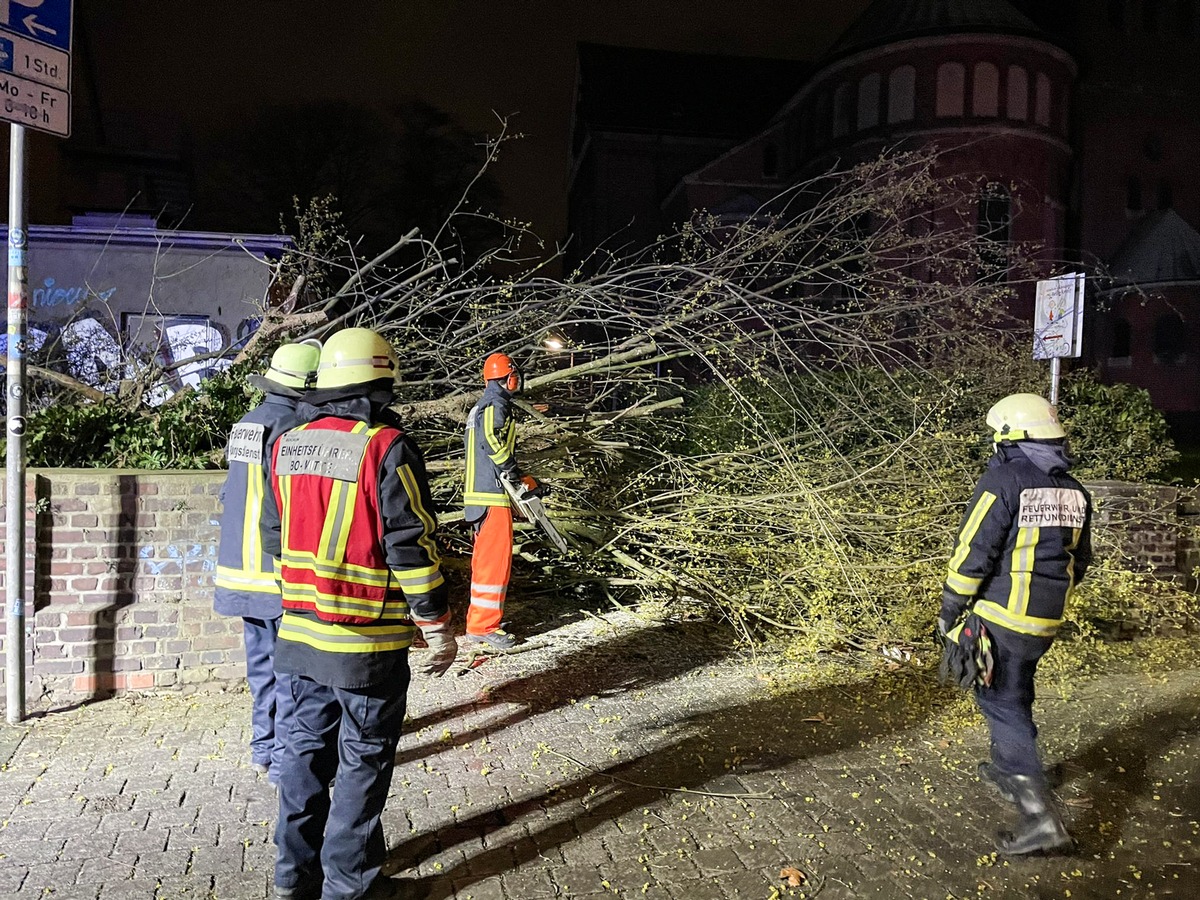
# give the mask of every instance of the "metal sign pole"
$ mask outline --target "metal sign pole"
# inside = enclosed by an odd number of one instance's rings
[[[1051,405],[1057,406],[1059,394],[1059,387],[1061,371],[1061,357],[1053,357],[1050,361],[1050,386],[1049,401]]]
[[[13,124],[10,128],[10,156],[8,245],[7,377],[6,530],[6,672],[7,722],[15,725],[23,720],[25,711],[25,570],[26,554],[25,531],[25,446],[27,306],[28,302],[27,241],[27,202],[25,172],[26,135],[24,126]]]

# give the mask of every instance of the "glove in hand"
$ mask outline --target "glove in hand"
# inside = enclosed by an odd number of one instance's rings
[[[458,649],[457,642],[454,636],[446,630],[431,631],[422,633],[428,647],[428,652],[418,669],[419,674],[431,677],[440,677],[447,672],[455,660]]]

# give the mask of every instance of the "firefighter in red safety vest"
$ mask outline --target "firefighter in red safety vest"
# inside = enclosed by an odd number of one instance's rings
[[[979,764],[979,775],[1021,812],[1017,830],[1000,834],[996,849],[1007,855],[1060,851],[1073,843],[1053,802],[1036,746],[1037,729],[1033,720],[1034,680],[1038,662],[1050,647],[1064,618],[1064,607],[1091,562],[1091,497],[1068,471],[1071,462],[1055,407],[1037,394],[1019,393],[1003,398],[990,409],[986,420],[993,432],[995,452],[968,505],[948,568],[937,629],[945,637],[959,631],[990,642],[993,662],[990,683],[975,682],[974,693],[990,729],[992,761]],[[965,611],[969,617],[960,631],[954,625]]]
[[[501,628],[511,573],[513,542],[513,512],[505,481],[535,496],[542,496],[546,489],[530,476],[523,475],[514,455],[516,428],[512,413],[512,397],[521,392],[523,385],[522,373],[510,357],[502,353],[493,353],[484,361],[483,376],[486,386],[481,398],[468,415],[464,437],[466,464],[464,492],[465,520],[474,526],[470,595],[466,624],[467,638],[505,652],[519,643],[515,636]]]
[[[277,438],[301,422],[295,409],[303,391],[313,386],[319,361],[320,343],[315,341],[298,344],[286,344],[275,350],[265,375],[251,375],[247,381],[264,392],[266,398],[233,426],[225,452],[229,471],[221,492],[220,541],[215,579],[214,608],[219,615],[242,617],[248,684],[252,700],[250,754],[252,768],[276,784],[292,707],[289,677],[275,675],[274,654],[282,610],[280,592],[272,557],[264,551],[259,533],[266,482],[265,466]]]
[[[387,851],[380,817],[390,788],[410,677],[409,648],[418,627],[429,648],[419,672],[439,677],[452,665],[457,650],[435,538],[436,525],[422,452],[384,411],[393,398],[397,359],[388,341],[373,331],[355,327],[332,334],[323,347],[315,388],[298,408],[306,423],[278,439],[270,466],[271,498],[263,517],[264,545],[279,558],[283,609],[275,667],[292,678],[295,712],[281,771],[274,894],[282,900],[370,900],[397,896],[398,883],[379,874]]]

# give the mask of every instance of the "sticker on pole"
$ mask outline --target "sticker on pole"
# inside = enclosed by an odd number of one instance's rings
[[[1033,359],[1048,359],[1080,356],[1082,348],[1083,307],[1085,276],[1079,273],[1038,281],[1037,286],[1034,325]]]

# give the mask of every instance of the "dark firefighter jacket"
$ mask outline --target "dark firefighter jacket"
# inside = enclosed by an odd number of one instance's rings
[[[268,393],[263,403],[249,412],[232,428],[226,450],[228,474],[221,492],[223,507],[220,519],[220,534],[214,596],[214,610],[221,615],[266,619],[278,618],[282,612],[279,587],[272,556],[264,550],[260,534],[260,523],[264,498],[267,493],[265,467],[275,441],[282,433],[300,424],[295,398]]]
[[[1062,622],[1066,603],[1076,585],[1082,580],[1091,561],[1090,521],[1092,504],[1086,490],[1067,471],[1067,459],[1061,446],[1041,444],[1031,447],[1028,456],[1022,449],[1028,442],[999,445],[967,508],[948,569],[943,596],[943,616],[952,619],[971,602],[974,612],[991,624],[1028,635],[1053,638]]]
[[[520,480],[522,472],[514,456],[515,436],[515,423],[511,414],[511,396],[497,380],[489,381],[481,398],[468,415],[464,439],[466,462],[464,492],[465,520],[470,523],[481,519],[486,513],[488,507],[510,506],[510,500],[501,481],[502,473],[515,482]]]
[[[435,541],[436,524],[423,457],[414,442],[394,426],[377,424],[380,417],[365,396],[331,400],[316,406],[301,402],[299,413],[307,422],[277,440],[269,467],[271,495],[264,507],[263,539],[266,550],[278,557],[284,610],[276,648],[275,669],[286,674],[303,675],[330,686],[355,690],[394,679],[398,667],[405,666],[415,626],[448,621],[447,595]]]

